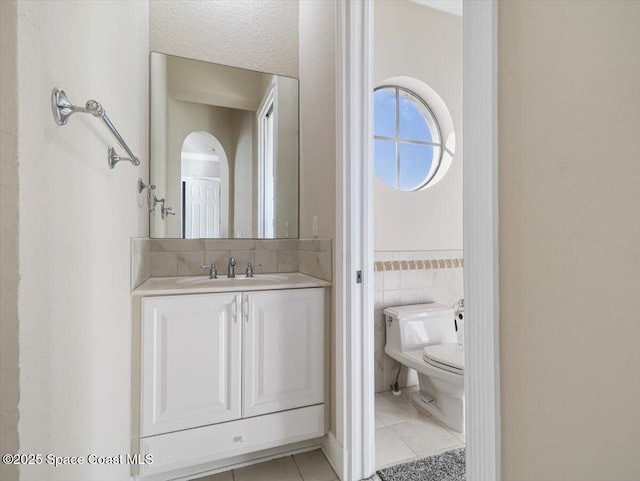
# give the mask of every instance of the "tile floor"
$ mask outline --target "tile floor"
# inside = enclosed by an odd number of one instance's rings
[[[414,460],[455,448],[464,447],[464,435],[447,429],[431,417],[419,411],[410,403],[409,396],[416,388],[403,389],[401,396],[395,396],[390,392],[376,394],[375,420],[376,424],[376,465],[377,469]],[[209,476],[192,481],[337,481],[337,477],[321,450],[315,450]]]
[[[337,477],[321,450],[312,451],[285,457],[221,473],[192,480],[193,481],[338,481]]]
[[[448,450],[464,446],[464,435],[448,429],[440,424],[433,418],[421,412],[411,404],[409,397],[417,388],[404,388],[401,395],[395,396],[390,392],[378,393],[375,398],[376,406],[375,412],[376,432],[376,468],[378,469],[422,458]]]

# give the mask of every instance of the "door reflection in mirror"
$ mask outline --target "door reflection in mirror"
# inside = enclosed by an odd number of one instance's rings
[[[211,134],[202,130],[188,134],[182,145],[181,156],[182,203],[182,238],[219,238],[228,236],[228,195],[222,197],[221,192],[228,192],[229,187],[229,172],[227,156],[221,143]]]

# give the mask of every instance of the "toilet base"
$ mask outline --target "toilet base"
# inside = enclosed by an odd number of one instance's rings
[[[447,395],[440,391],[436,391],[427,377],[419,374],[420,386],[420,391],[413,393],[410,397],[412,404],[421,411],[433,417],[447,427],[457,432],[464,433],[464,396],[460,397],[455,397]]]
[[[384,352],[402,364],[417,371],[420,391],[414,395],[412,400],[418,409],[438,420],[440,423],[457,432],[464,433],[464,375],[443,370],[427,363],[423,359],[423,349],[408,351],[399,351],[387,345]]]

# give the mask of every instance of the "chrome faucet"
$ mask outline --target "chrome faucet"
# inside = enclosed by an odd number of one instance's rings
[[[246,269],[246,277],[249,278],[254,277],[255,267],[260,267],[263,265],[261,264],[256,264],[248,263],[248,265]]]
[[[212,263],[211,265],[202,265],[201,268],[204,269],[209,269],[209,278],[212,279],[217,279],[217,268],[216,268],[215,264]]]
[[[235,272],[236,260],[233,256],[229,259],[228,266],[228,278],[235,278]]]

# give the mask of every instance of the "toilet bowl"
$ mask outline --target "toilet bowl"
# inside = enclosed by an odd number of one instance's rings
[[[464,426],[464,351],[462,345],[458,344],[453,309],[437,303],[390,307],[384,310],[387,334],[385,352],[401,364],[417,371],[420,390],[412,395],[412,402],[421,410],[432,416],[448,427],[458,432],[463,432]]]

